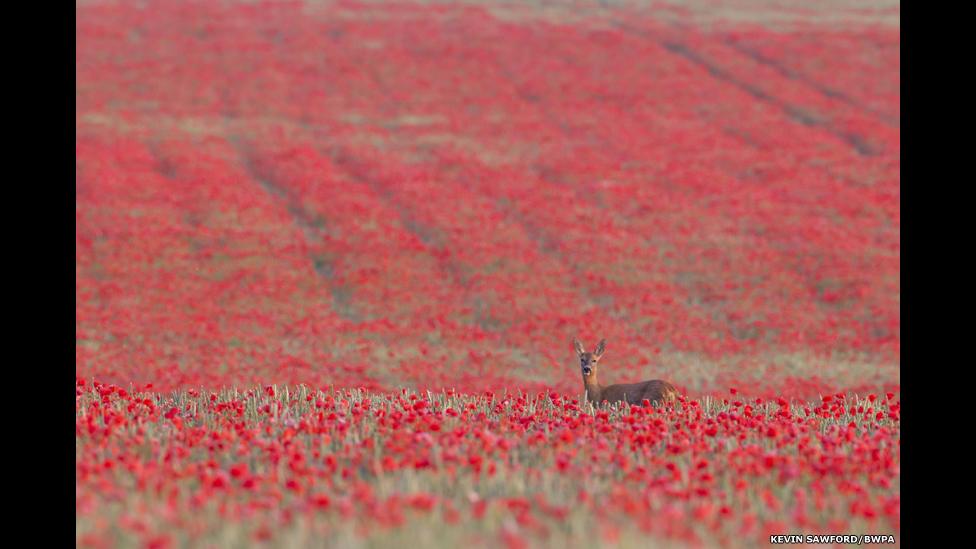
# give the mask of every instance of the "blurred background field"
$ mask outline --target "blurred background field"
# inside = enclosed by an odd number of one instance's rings
[[[695,396],[737,387],[746,393],[812,397],[827,391],[898,389],[900,340],[900,64],[898,2],[483,2],[77,2],[77,375],[114,383],[154,384],[157,389],[279,383],[397,388],[580,390],[570,338],[609,340],[602,374],[609,383],[660,376]]]

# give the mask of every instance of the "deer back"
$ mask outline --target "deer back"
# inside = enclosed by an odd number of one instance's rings
[[[605,400],[612,404],[621,401],[633,404],[640,404],[645,398],[652,403],[658,403],[675,402],[677,395],[677,389],[671,384],[662,380],[650,380],[644,382],[629,384],[619,384],[606,387],[601,391],[601,400]]]

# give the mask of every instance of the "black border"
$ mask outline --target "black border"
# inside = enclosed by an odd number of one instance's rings
[[[901,441],[907,435],[910,443],[912,436],[912,420],[916,402],[910,377],[911,368],[910,351],[912,347],[910,340],[910,315],[905,313],[914,308],[910,306],[911,296],[907,289],[911,287],[912,274],[906,268],[906,258],[911,259],[912,224],[910,218],[908,223],[901,222],[900,271],[900,285],[901,305],[900,318],[901,340],[901,398],[908,401],[908,410],[903,408],[901,420]],[[900,19],[900,98],[901,102],[900,125],[902,151],[901,158],[900,209],[902,220],[907,216],[913,202],[910,184],[906,186],[906,179],[910,183],[913,178],[907,176],[906,170],[910,171],[913,165],[910,149],[905,146],[910,140],[913,116],[910,108],[906,109],[912,96],[906,78],[912,72],[910,54],[906,52],[906,39],[911,43],[910,36],[906,37],[904,11],[902,9]],[[910,495],[913,489],[912,476],[904,473],[912,468],[912,445],[903,442],[900,453],[901,464],[900,485],[901,507],[901,531],[898,540],[902,547],[911,547],[912,529],[905,526],[911,523],[911,513],[907,512],[915,498]]]
[[[17,95],[6,99],[7,112],[14,116],[13,130],[7,134],[16,143],[8,146],[8,168],[7,185],[7,211],[12,214],[6,234],[17,252],[8,253],[6,271],[19,279],[4,286],[17,302],[10,318],[14,332],[8,331],[5,366],[7,425],[13,428],[5,436],[7,455],[24,464],[7,469],[15,485],[6,492],[20,515],[36,520],[43,529],[29,528],[26,522],[16,522],[13,529],[28,533],[33,545],[64,547],[75,546],[75,450],[74,446],[75,356],[75,198],[76,32],[74,3],[45,3],[35,14],[20,9],[31,4],[13,6],[8,20],[21,22],[12,26],[6,46],[15,66],[8,69],[7,91]]]
[[[970,475],[969,451],[961,450],[969,434],[967,428],[972,409],[967,406],[971,386],[957,377],[968,368],[967,335],[953,333],[969,327],[968,319],[956,320],[932,307],[948,303],[961,312],[969,312],[950,283],[967,257],[966,243],[954,241],[971,214],[950,211],[952,207],[965,208],[971,203],[961,193],[967,182],[967,154],[954,148],[966,141],[968,126],[961,118],[960,106],[969,104],[971,97],[950,97],[953,92],[969,92],[969,85],[945,84],[945,77],[961,76],[959,61],[945,53],[962,51],[962,45],[950,44],[953,36],[968,37],[965,31],[952,28],[955,20],[936,11],[925,12],[918,3],[906,2],[901,8],[900,24],[901,174],[900,197],[901,227],[900,266],[901,390],[901,444],[900,455],[901,547],[959,546],[958,536],[965,535],[966,518],[951,515],[969,510],[969,505],[957,503],[950,494],[968,502],[969,489],[962,484]],[[943,121],[958,127],[962,140],[946,129],[933,127]],[[950,172],[956,160],[962,160],[963,170]],[[942,108],[947,112],[930,112]]]

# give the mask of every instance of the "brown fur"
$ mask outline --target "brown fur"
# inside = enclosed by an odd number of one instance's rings
[[[662,380],[651,380],[629,384],[617,384],[604,387],[599,384],[597,367],[605,349],[605,340],[601,340],[594,352],[586,352],[579,341],[574,338],[574,348],[580,360],[586,397],[591,404],[597,405],[604,401],[610,404],[621,402],[640,405],[645,398],[652,403],[675,403],[679,391],[670,383]],[[586,373],[589,368],[589,374]]]
[[[678,394],[675,387],[667,381],[659,380],[650,380],[631,384],[617,384],[604,387],[595,384],[593,394],[589,393],[592,387],[586,386],[588,400],[594,404],[605,401],[611,404],[622,401],[633,404],[640,404],[645,398],[652,403],[674,403]]]

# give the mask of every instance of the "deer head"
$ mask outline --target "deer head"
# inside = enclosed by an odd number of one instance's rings
[[[598,362],[604,353],[606,345],[606,339],[601,339],[593,352],[586,352],[582,344],[578,339],[574,338],[573,345],[580,361],[581,370],[585,380],[596,379],[597,368]]]

